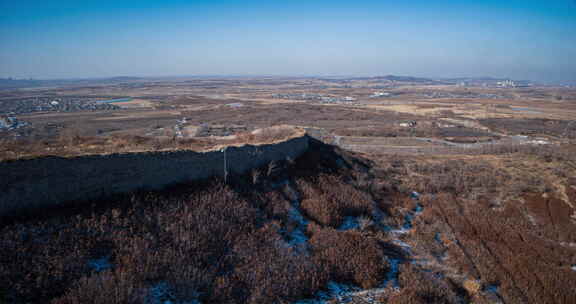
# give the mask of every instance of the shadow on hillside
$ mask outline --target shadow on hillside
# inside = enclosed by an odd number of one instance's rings
[[[298,177],[313,177],[322,174],[334,174],[338,172],[349,171],[355,169],[367,170],[367,164],[348,155],[344,155],[339,148],[321,142],[313,138],[309,138],[310,145],[309,150],[295,160],[286,160],[274,162],[241,175],[230,175],[225,182],[229,187],[244,197],[254,198],[253,194],[267,190],[277,183]],[[44,220],[54,217],[69,217],[80,215],[100,214],[112,208],[128,208],[135,197],[152,195],[160,199],[174,199],[188,195],[192,192],[206,190],[225,181],[221,178],[211,178],[207,179],[184,182],[168,186],[161,190],[149,190],[143,189],[128,193],[112,195],[91,200],[63,202],[55,206],[24,210],[19,215],[0,217],[0,229],[15,223]],[[255,181],[254,174],[259,174],[259,179]]]
[[[19,217],[2,219],[0,242],[5,250],[0,255],[0,260],[15,262],[0,267],[6,299],[25,299],[19,302],[44,303],[50,298],[55,303],[79,303],[105,301],[122,294],[111,303],[130,303],[151,301],[133,297],[151,297],[152,291],[164,288],[173,293],[170,299],[200,299],[202,303],[272,303],[280,299],[292,301],[309,298],[337,283],[364,289],[377,288],[387,281],[399,281],[399,265],[409,261],[409,254],[390,241],[379,222],[387,211],[378,209],[381,216],[374,216],[379,204],[359,181],[370,178],[368,161],[310,138],[310,149],[297,159],[274,162],[245,174],[229,176],[226,182],[217,178],[174,185],[160,191],[141,191],[89,201],[65,203],[58,207],[29,211]],[[346,226],[348,218],[362,219],[364,225]],[[51,262],[49,272],[43,266]]]

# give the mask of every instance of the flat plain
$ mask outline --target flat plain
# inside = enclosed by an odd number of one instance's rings
[[[311,138],[310,151],[298,159],[258,168],[243,176],[177,185],[165,191],[144,191],[93,201],[84,208],[64,207],[2,220],[0,235],[0,303],[81,303],[85,302],[150,303],[570,303],[576,302],[576,121],[576,88],[547,86],[504,87],[491,80],[470,84],[446,81],[398,80],[393,77],[355,78],[258,77],[130,79],[103,84],[0,90],[0,160],[9,161],[39,157],[70,157],[74,155],[181,149],[201,150],[220,144],[244,142],[254,130],[279,125],[303,127]]]

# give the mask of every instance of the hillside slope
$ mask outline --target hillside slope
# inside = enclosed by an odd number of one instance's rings
[[[573,303],[576,298],[576,225],[571,217],[576,203],[575,179],[569,179],[574,169],[555,166],[555,174],[565,175],[560,184],[539,187],[544,180],[523,179],[511,173],[515,170],[529,170],[511,165],[496,167],[508,158],[477,160],[422,160],[391,156],[384,158],[353,154],[311,139],[310,150],[297,159],[275,162],[243,176],[231,176],[226,185],[220,180],[181,184],[163,191],[130,193],[84,204],[44,210],[27,218],[4,218],[0,230],[0,302],[17,303],[421,303]],[[560,164],[574,162],[554,154],[555,159],[535,163]]]

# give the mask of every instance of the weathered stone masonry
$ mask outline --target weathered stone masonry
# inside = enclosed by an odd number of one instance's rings
[[[52,206],[69,201],[79,201],[93,199],[113,194],[124,193],[140,189],[161,189],[171,184],[224,175],[224,153],[220,151],[201,152],[185,151],[169,151],[167,152],[151,152],[82,156],[70,158],[46,157],[36,159],[11,161],[0,163],[0,216],[12,215],[24,209]],[[253,146],[228,147],[226,151],[227,169],[230,174],[242,174],[254,168],[262,166],[272,161],[284,160],[288,157],[295,159],[308,149],[308,137],[304,135],[278,143]]]

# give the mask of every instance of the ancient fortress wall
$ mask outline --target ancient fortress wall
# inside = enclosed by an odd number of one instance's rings
[[[226,156],[227,170],[229,174],[240,174],[273,161],[283,160],[289,157],[295,159],[308,149],[308,136],[302,135],[283,142],[253,146],[228,147],[225,153],[218,151],[203,152],[181,151],[132,153],[84,156],[69,158],[49,157],[27,160],[12,161],[0,163],[0,216],[13,215],[25,209],[59,205],[63,202],[88,200],[119,193],[123,193],[140,189],[160,189],[171,184],[224,175],[224,153]]]

